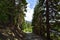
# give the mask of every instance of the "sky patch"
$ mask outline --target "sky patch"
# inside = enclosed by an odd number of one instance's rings
[[[30,21],[32,21],[34,10],[34,8],[36,4],[37,0],[26,0],[28,4],[27,5],[27,12],[25,13],[26,15],[25,20]]]

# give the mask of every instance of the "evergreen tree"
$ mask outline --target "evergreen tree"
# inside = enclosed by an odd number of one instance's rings
[[[34,25],[33,30],[36,31],[37,29],[37,33],[38,33],[41,35],[45,36],[45,33],[47,33],[46,38],[47,36],[47,40],[50,40],[50,32],[51,26],[53,29],[52,24],[53,22],[54,24],[53,25],[55,24],[58,19],[57,20],[57,15],[58,15],[60,11],[59,10],[60,6],[59,8],[60,5],[59,4],[60,0],[39,0],[36,6],[35,7],[33,18],[32,23],[33,27]],[[41,31],[39,32],[38,30],[39,30]],[[54,22],[54,21],[55,21],[56,22]],[[57,25],[57,24],[56,23],[56,25]],[[39,25],[39,28],[38,27]],[[44,30],[45,30],[45,31],[44,32]],[[35,33],[36,33],[36,32],[35,31]]]
[[[19,40],[23,40],[23,36],[24,34],[19,26],[20,25],[21,27],[23,20],[24,22],[24,16],[25,16],[24,12],[26,9],[26,3],[27,5],[26,0],[1,0],[0,3],[0,34],[1,34],[0,38],[2,38],[2,40],[9,40],[10,39],[11,40],[15,40],[15,38]],[[4,39],[4,38],[5,38],[6,39]]]

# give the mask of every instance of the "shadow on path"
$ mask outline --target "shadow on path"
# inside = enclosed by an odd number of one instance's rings
[[[26,35],[24,39],[25,40],[42,40],[41,37],[37,36],[36,34],[30,33],[26,33]]]

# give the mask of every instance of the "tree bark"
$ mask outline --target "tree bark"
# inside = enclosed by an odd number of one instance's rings
[[[47,34],[47,40],[50,40],[50,31],[49,28],[50,30],[49,18],[49,3],[48,5],[49,0],[46,0],[46,22]]]

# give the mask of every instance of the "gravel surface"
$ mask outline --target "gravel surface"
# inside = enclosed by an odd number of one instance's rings
[[[32,33],[26,33],[25,39],[23,40],[42,40],[41,37],[38,36]]]

